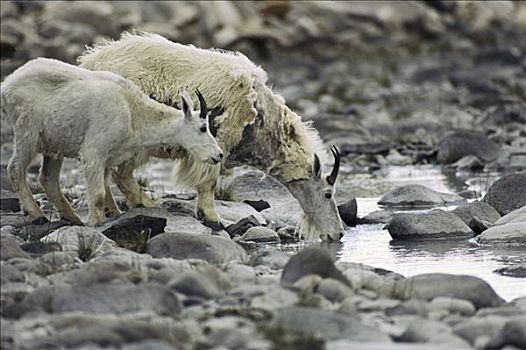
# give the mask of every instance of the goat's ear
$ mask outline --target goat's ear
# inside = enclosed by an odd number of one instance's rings
[[[183,93],[181,96],[181,107],[185,118],[190,119],[191,119],[192,115],[191,103],[187,99],[187,98]]]
[[[312,168],[312,177],[316,179],[321,177],[321,163],[319,157],[315,152],[314,155],[314,160]]]

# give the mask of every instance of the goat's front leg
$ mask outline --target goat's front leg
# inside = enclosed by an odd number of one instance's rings
[[[81,161],[84,173],[86,177],[88,194],[88,204],[89,214],[88,225],[96,225],[105,221],[104,208],[104,204],[106,195],[104,179],[105,166],[101,160],[94,156],[86,156],[81,157]]]
[[[61,219],[68,221],[76,225],[82,225],[83,223],[64,195],[60,188],[59,179],[60,171],[63,161],[63,157],[59,157],[55,158],[44,155],[39,177],[39,180],[48,198],[55,206]]]
[[[30,147],[30,145],[17,143],[16,135],[15,137],[15,148],[14,153],[8,164],[7,169],[8,175],[15,191],[19,197],[22,208],[27,215],[30,221],[38,221],[47,222],[47,221],[41,208],[39,207],[32,194],[27,183],[26,175],[27,167],[35,156],[35,152]],[[24,150],[21,152],[18,150]]]
[[[156,203],[144,193],[132,175],[135,168],[132,161],[129,162],[125,162],[118,166],[113,172],[113,177],[116,184],[127,200],[128,207],[132,208],[141,206],[146,207],[157,207]]]
[[[197,188],[198,193],[196,211],[197,218],[201,220],[205,223],[214,225],[221,226],[220,218],[216,211],[215,205],[214,198],[215,189],[217,181],[216,179],[200,184]]]

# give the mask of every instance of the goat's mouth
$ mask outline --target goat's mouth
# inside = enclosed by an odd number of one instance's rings
[[[207,163],[212,164],[210,165],[215,165],[219,163],[220,163],[221,159],[218,157],[210,157],[207,159]]]

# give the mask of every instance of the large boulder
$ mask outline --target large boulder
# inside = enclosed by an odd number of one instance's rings
[[[490,244],[502,244],[506,245],[508,244],[513,245],[522,244],[526,244],[526,226],[524,222],[511,222],[505,224],[494,226],[486,230],[479,235],[476,239],[478,243],[483,245]]]
[[[501,216],[493,207],[488,204],[484,202],[475,201],[470,203],[459,206],[453,210],[453,213],[459,217],[468,225],[474,217],[478,217],[480,220],[484,220],[493,223],[498,220]]]
[[[483,200],[494,207],[501,215],[505,215],[516,209],[517,209],[526,205],[526,173],[516,173],[504,176],[497,180],[488,190]]]
[[[291,257],[283,269],[281,277],[281,283],[285,285],[291,285],[303,277],[311,274],[318,275],[323,278],[333,278],[349,285],[349,282],[340,270],[338,270],[334,264],[333,260],[326,250],[316,247],[309,247],[302,250],[295,255]]]
[[[148,243],[147,252],[155,258],[172,258],[180,260],[185,259],[202,259],[212,263],[223,263],[231,261],[246,261],[247,257],[245,250],[239,245],[230,239],[218,236],[214,236],[201,234],[171,233],[163,233],[151,239]]]
[[[490,140],[483,134],[479,132],[469,131],[456,131],[445,136],[440,142],[437,157],[438,163],[449,164],[469,155],[474,155],[486,163],[494,160],[500,155],[500,150],[497,144]]]
[[[456,215],[451,212],[436,209],[426,213],[396,213],[386,227],[389,233],[394,239],[405,239],[422,238],[439,237],[462,236],[473,236],[474,232]]]
[[[407,207],[430,206],[436,206],[443,205],[447,203],[457,203],[465,201],[465,199],[455,194],[451,194],[438,192],[421,185],[413,184],[411,185],[405,185],[396,188],[384,195],[378,202],[379,205],[391,207]]]
[[[520,223],[518,222],[526,223],[526,205],[513,211],[503,216],[499,219],[493,223],[494,226],[507,224],[508,223]]]
[[[488,283],[481,279],[473,276],[438,273],[431,273],[418,275],[408,278],[395,281],[392,296],[398,298],[403,299],[418,298],[416,299],[432,300],[438,297],[450,297],[468,300],[478,309],[485,307],[493,307],[503,305],[504,301],[493,289]]]

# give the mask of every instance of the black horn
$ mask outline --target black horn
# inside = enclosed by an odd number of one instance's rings
[[[207,108],[206,102],[203,96],[199,90],[197,88],[195,92],[199,100],[200,104],[200,118],[205,119],[208,111]]]
[[[333,168],[331,174],[327,177],[327,181],[332,187],[335,183],[338,175],[341,159],[340,153],[337,147],[332,145],[331,150],[335,160]]]

